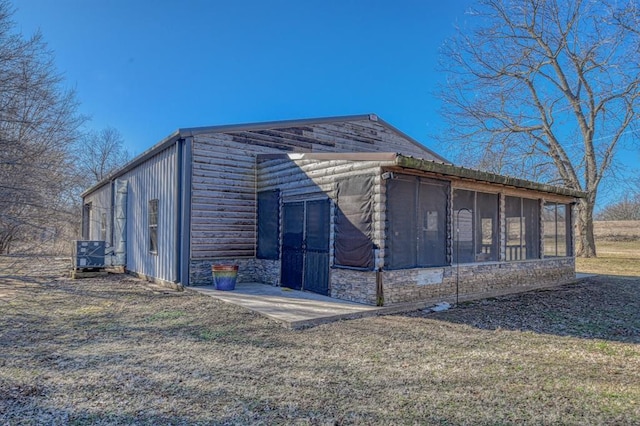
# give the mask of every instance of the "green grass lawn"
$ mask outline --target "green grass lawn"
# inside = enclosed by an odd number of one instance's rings
[[[307,330],[291,331],[248,311],[190,291],[170,292],[125,276],[80,280],[56,279],[52,274],[5,274],[0,277],[0,424],[16,425],[67,424],[75,425],[130,424],[388,424],[495,425],[524,424],[615,425],[640,423],[640,280],[602,277],[557,289],[474,302],[437,314],[421,312],[332,323]]]

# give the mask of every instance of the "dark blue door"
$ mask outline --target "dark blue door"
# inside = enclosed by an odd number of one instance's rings
[[[304,257],[303,249],[304,241],[304,202],[297,202],[295,203],[285,203],[283,210],[283,241],[281,269],[281,284],[286,287],[299,290],[302,289]]]
[[[330,218],[329,199],[284,204],[283,219],[283,228],[282,285],[289,288],[306,290],[321,294],[328,295],[329,251],[329,222]]]
[[[329,248],[329,200],[306,201],[305,230],[305,245],[304,274],[303,289],[328,296]]]

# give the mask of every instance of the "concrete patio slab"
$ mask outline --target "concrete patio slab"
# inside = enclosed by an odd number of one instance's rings
[[[220,291],[211,286],[188,287],[190,289],[211,296],[217,299],[244,307],[279,322],[289,328],[295,329],[309,327],[342,319],[350,319],[386,313],[388,309],[335,299],[330,297],[308,292],[300,291],[258,283],[238,283],[234,291]]]
[[[442,302],[447,302],[455,306],[455,295],[412,303],[404,303],[381,307],[366,305],[337,299],[309,292],[300,291],[258,283],[238,283],[234,291],[220,291],[211,286],[195,286],[186,288],[215,298],[222,301],[240,306],[258,313],[276,321],[288,328],[295,329],[305,328],[345,319],[353,319],[381,315],[394,314],[428,308]],[[459,302],[469,301],[529,291],[533,291],[549,287],[549,285],[518,288],[518,290],[508,289],[489,293],[460,295]],[[575,279],[580,280],[594,275],[584,274],[577,273]]]

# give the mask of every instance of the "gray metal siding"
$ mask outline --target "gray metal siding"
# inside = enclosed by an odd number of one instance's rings
[[[177,174],[176,146],[172,145],[118,178],[128,180],[127,221],[127,269],[137,273],[171,282],[178,281],[176,266],[176,248],[178,244],[176,232]],[[158,199],[158,249],[156,254],[149,252],[149,239],[148,202],[153,199]]]
[[[106,214],[107,221],[106,240],[109,246],[112,245],[111,233],[113,209],[112,208],[112,191],[111,184],[106,184],[84,198],[84,203],[91,203],[91,209],[89,229],[89,233],[88,238],[91,240],[101,240],[101,223],[102,213]]]
[[[255,257],[256,231],[256,154],[303,152],[394,152],[430,160],[441,161],[429,152],[378,122],[362,119],[362,120],[309,124],[285,127],[233,130],[223,133],[216,132],[194,136],[191,211],[191,259],[200,259],[228,257]],[[302,187],[304,183],[300,182],[301,187],[296,190],[301,194],[310,189]]]

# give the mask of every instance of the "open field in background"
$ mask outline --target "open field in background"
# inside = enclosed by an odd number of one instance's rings
[[[596,241],[597,258],[576,258],[576,269],[578,272],[625,276],[633,276],[640,277],[640,240],[615,242],[614,241],[598,240]]]
[[[576,258],[576,268],[578,272],[640,277],[640,221],[597,221],[594,223],[596,238],[596,248],[598,257],[593,259]]]
[[[264,318],[191,291],[172,292],[123,275],[75,281],[60,277],[54,258],[35,263],[0,256],[0,424],[149,424],[436,424],[440,425],[551,424],[640,424],[640,279],[601,277],[559,289],[473,302],[439,314],[421,312],[340,322],[300,331],[289,331]]]
[[[597,239],[602,240],[622,241],[627,240],[640,240],[640,221],[594,221],[594,232]]]

